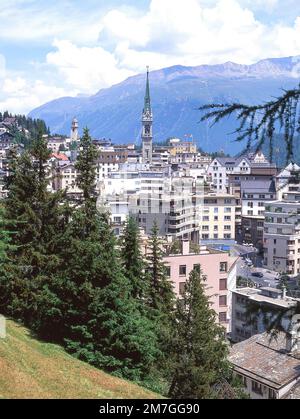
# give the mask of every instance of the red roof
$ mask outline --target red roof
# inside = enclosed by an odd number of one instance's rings
[[[54,157],[59,160],[65,161],[69,161],[68,157],[64,154],[62,153],[53,153],[52,152],[51,157]]]

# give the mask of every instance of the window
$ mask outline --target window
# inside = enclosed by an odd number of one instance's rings
[[[227,262],[221,262],[220,265],[220,272],[227,272],[228,268],[228,266]]]
[[[276,399],[277,397],[276,393],[273,389],[269,389],[269,394],[268,398],[271,399]]]
[[[186,276],[186,265],[180,265],[179,268],[179,275],[182,276]]]
[[[219,296],[219,305],[220,307],[224,307],[227,306],[227,297],[226,295],[224,296]]]
[[[226,278],[222,278],[221,280],[220,278],[219,285],[219,290],[224,291],[222,290],[227,290],[227,280]]]
[[[261,395],[263,394],[262,390],[262,386],[261,384],[257,382],[252,380],[252,391],[257,394]]]
[[[166,268],[166,275],[169,279],[171,276],[171,267],[169,266],[164,267]]]
[[[179,294],[182,296],[184,294],[185,288],[185,282],[180,282],[179,285]]]
[[[219,322],[222,323],[226,323],[227,321],[227,312],[220,312],[219,315]]]

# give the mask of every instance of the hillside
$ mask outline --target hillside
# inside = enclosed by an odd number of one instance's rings
[[[183,138],[185,134],[192,134],[204,151],[218,151],[223,149],[225,153],[235,154],[243,149],[244,145],[233,143],[234,137],[225,134],[233,132],[236,125],[233,119],[224,122],[216,125],[211,129],[207,123],[199,124],[200,115],[198,109],[201,105],[213,102],[219,103],[236,101],[251,104],[264,101],[282,93],[281,88],[293,88],[298,85],[297,57],[281,58],[264,60],[252,65],[241,65],[230,62],[218,65],[204,65],[193,67],[175,66],[151,72],[150,76],[152,101],[154,117],[154,141],[162,141],[169,137],[176,136]],[[101,90],[93,96],[88,97],[62,98],[48,103],[32,111],[29,116],[43,119],[53,132],[65,134],[69,134],[71,121],[74,116],[78,117],[81,128],[88,125],[93,136],[100,138],[111,138],[115,143],[130,142],[140,143],[140,123],[145,87],[145,73],[130,78],[110,88]]]
[[[100,398],[158,398],[158,396],[134,384],[108,375],[70,356],[59,346],[40,342],[31,336],[28,330],[11,321],[7,321],[7,336],[6,340],[0,339],[0,398],[74,398],[78,399],[88,398],[93,399]]]

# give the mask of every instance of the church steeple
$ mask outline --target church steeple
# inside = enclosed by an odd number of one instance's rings
[[[146,86],[146,90],[144,102],[144,108],[143,112],[150,111],[151,113],[151,102],[150,93],[149,76],[149,66],[147,66],[147,75]]]
[[[142,153],[143,159],[143,163],[152,163],[152,138],[153,140],[152,130],[153,118],[151,106],[150,90],[149,75],[149,67],[147,67],[146,90],[144,101],[144,105],[142,119],[142,143],[143,149]]]

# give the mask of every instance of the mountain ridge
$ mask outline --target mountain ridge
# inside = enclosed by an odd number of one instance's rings
[[[151,95],[154,118],[154,141],[161,141],[173,136],[182,137],[186,134],[192,134],[202,148],[206,151],[216,151],[222,149],[226,152],[236,152],[243,148],[243,144],[233,143],[234,137],[226,134],[234,131],[236,124],[232,118],[225,122],[217,125],[210,129],[208,123],[198,124],[201,116],[197,109],[203,104],[215,102],[229,102],[236,101],[251,104],[264,101],[280,94],[282,89],[290,89],[296,86],[300,71],[300,57],[296,56],[261,60],[256,63],[248,65],[234,63],[230,61],[222,64],[193,66],[187,66],[177,65],[150,72]],[[71,121],[74,116],[78,118],[81,128],[89,126],[92,136],[102,138],[111,138],[114,143],[131,142],[140,143],[141,126],[140,122],[145,88],[145,74],[138,74],[108,88],[102,89],[88,97],[70,97],[58,98],[39,107],[30,112],[29,116],[36,118],[44,119],[52,132],[65,134],[69,134]]]

